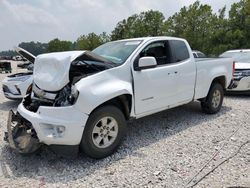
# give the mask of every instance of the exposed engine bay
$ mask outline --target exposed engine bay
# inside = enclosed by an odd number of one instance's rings
[[[26,97],[24,99],[23,103],[26,109],[30,111],[35,112],[38,110],[39,106],[52,106],[56,107],[69,106],[74,104],[75,103],[79,93],[78,92],[75,87],[74,84],[81,80],[81,79],[91,75],[102,71],[112,67],[111,65],[98,62],[90,61],[86,61],[76,60],[71,63],[71,65],[69,73],[69,83],[60,90],[56,92],[45,91],[41,89],[34,83],[33,82],[32,93]]]

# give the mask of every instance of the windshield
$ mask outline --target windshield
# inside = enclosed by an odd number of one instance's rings
[[[250,63],[250,51],[239,51],[237,52],[226,52],[220,55],[220,57],[226,57],[233,58],[235,62],[236,61],[237,62]]]
[[[117,64],[121,64],[125,62],[127,59],[132,53],[140,44],[142,42],[141,40],[137,40],[133,41],[129,40],[131,41],[120,41],[110,42],[102,45],[91,51],[98,55],[112,62]]]

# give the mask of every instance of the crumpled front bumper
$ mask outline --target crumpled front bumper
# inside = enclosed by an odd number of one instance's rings
[[[4,140],[8,142],[9,142],[11,148],[16,149],[16,144],[14,143],[13,136],[12,123],[14,119],[15,115],[13,111],[11,109],[9,112],[7,123],[7,132],[5,132],[5,135]]]
[[[33,153],[39,149],[41,145],[39,142],[39,141],[32,131],[25,131],[28,129],[29,125],[25,126],[22,121],[22,118],[18,115],[20,114],[16,114],[11,110],[9,112],[7,124],[7,132],[5,132],[5,135],[4,140],[8,142],[11,148],[16,150],[20,153],[25,154]]]
[[[81,141],[84,128],[88,118],[88,114],[84,114],[77,110],[74,106],[64,107],[50,107],[40,106],[37,112],[32,112],[26,109],[22,102],[18,107],[16,115],[12,110],[9,113],[7,125],[7,132],[4,139],[5,141],[9,142],[11,148],[15,149],[20,153],[26,154],[35,152],[43,143],[52,147],[69,146],[68,148],[79,145]]]
[[[40,106],[37,112],[32,112],[28,110],[24,107],[23,102],[18,107],[17,111],[20,115],[31,123],[36,132],[40,142],[49,145],[79,145],[81,141],[83,131],[89,115],[83,113],[78,110],[73,106],[63,107],[50,107]]]

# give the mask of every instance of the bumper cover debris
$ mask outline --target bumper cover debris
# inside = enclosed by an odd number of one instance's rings
[[[32,124],[23,118],[18,114],[16,114],[11,110],[9,113],[7,124],[7,131],[5,134],[4,140],[8,142],[11,148],[12,148],[22,154],[29,154],[33,153],[39,149],[41,145],[41,143],[39,143],[39,139],[37,138],[36,133],[32,126]]]

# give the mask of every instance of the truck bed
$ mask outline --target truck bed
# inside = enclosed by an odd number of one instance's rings
[[[213,79],[222,75],[225,75],[225,88],[227,88],[230,84],[232,78],[233,60],[234,59],[228,58],[197,58],[196,60],[195,58],[197,73],[196,80],[195,99],[199,99],[204,98],[207,94]]]
[[[213,61],[212,60],[224,59],[225,58],[221,58],[217,57],[219,58],[195,58],[195,62],[200,62],[209,60]]]

